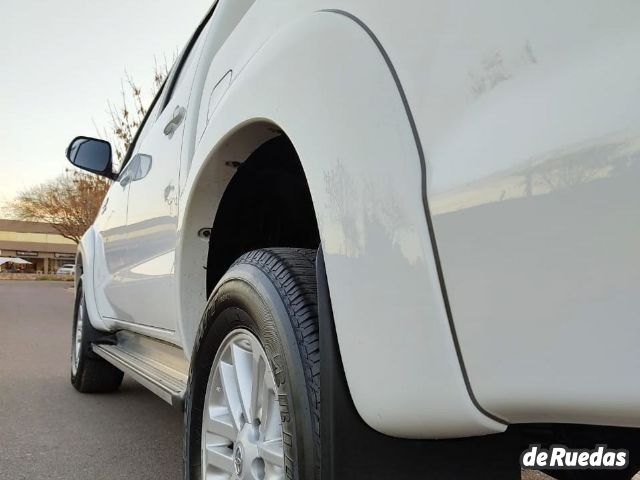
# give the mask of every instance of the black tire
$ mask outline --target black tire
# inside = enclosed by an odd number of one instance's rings
[[[285,248],[274,248],[253,251],[243,255],[231,266],[210,297],[195,343],[185,403],[184,478],[188,480],[201,480],[201,435],[202,413],[210,370],[218,348],[229,333],[240,328],[249,330],[261,343],[267,355],[278,386],[280,411],[283,432],[285,475],[287,479],[304,480],[320,480],[320,360],[315,267],[316,250]]]
[[[97,330],[92,326],[89,320],[81,283],[79,283],[77,290],[74,310],[72,340],[71,363],[71,382],[75,389],[83,393],[96,393],[111,392],[117,390],[122,382],[124,373],[91,351],[91,344],[105,337],[105,333]],[[76,339],[79,314],[83,315],[81,330],[81,339],[79,348],[77,369],[74,369],[74,359],[76,355]]]

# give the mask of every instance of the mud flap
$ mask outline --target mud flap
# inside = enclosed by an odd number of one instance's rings
[[[390,437],[377,432],[366,424],[357,412],[349,392],[338,347],[322,250],[320,247],[316,261],[317,273],[321,363],[321,480],[347,479],[352,480],[386,480],[429,478],[454,480],[486,478],[511,480],[520,478],[519,457],[522,450],[519,435],[511,429],[502,434],[451,440],[409,440]]]

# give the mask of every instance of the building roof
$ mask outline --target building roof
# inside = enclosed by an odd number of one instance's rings
[[[21,251],[33,251],[49,253],[75,253],[77,249],[77,245],[73,244],[50,243],[38,242],[24,242],[0,240],[0,251],[4,250]]]
[[[47,223],[0,219],[0,251],[5,251],[30,252],[71,254],[75,253],[77,249],[77,245],[69,240],[62,237],[52,224]]]
[[[58,234],[58,232],[53,225],[49,223],[14,220],[4,219],[0,219],[0,231],[5,231],[23,233],[35,233]]]

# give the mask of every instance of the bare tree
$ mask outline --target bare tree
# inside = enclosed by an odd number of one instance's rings
[[[81,237],[94,220],[111,183],[107,178],[84,173],[74,169],[72,172],[68,170],[56,178],[21,192],[15,199],[6,205],[6,209],[11,216],[24,220],[51,223],[62,236],[78,243]],[[97,126],[98,134],[110,142],[115,153],[114,166],[118,168],[130,146],[147,112],[147,97],[129,75],[125,73],[125,78],[122,83],[120,105],[108,101],[108,108],[111,123],[101,131]],[[165,57],[162,63],[155,62],[154,74],[150,94],[153,99],[162,86],[169,72],[168,64]]]
[[[64,237],[78,243],[81,237],[94,220],[104,197],[110,185],[110,181],[106,178],[77,171],[68,171],[55,179],[31,188],[20,193],[9,205],[9,209],[14,216],[23,220],[45,222],[50,223]]]
[[[101,131],[96,125],[97,132],[111,143],[112,149],[115,154],[114,165],[119,166],[123,160],[147,112],[148,105],[155,96],[162,86],[169,73],[169,65],[165,57],[160,64],[156,58],[152,84],[149,91],[150,96],[146,95],[140,87],[126,71],[121,86],[121,97],[118,105],[108,100],[108,111],[110,118],[110,124]]]

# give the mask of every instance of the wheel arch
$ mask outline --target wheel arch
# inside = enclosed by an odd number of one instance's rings
[[[93,262],[95,258],[94,254],[95,246],[95,230],[92,225],[85,233],[80,240],[76,254],[76,274],[74,278],[74,282],[76,293],[80,282],[82,283],[88,316],[93,327],[101,331],[108,331],[109,329],[99,313],[95,296],[94,283],[94,267]]]
[[[79,247],[76,253],[75,262],[74,286],[77,291],[79,283],[83,273],[83,260],[81,248]]]
[[[291,247],[317,249],[320,243],[317,222],[310,190],[300,159],[285,132],[279,131],[277,136],[264,142],[243,161],[224,164],[237,170],[227,185],[218,206],[208,242],[206,295],[209,296],[218,282],[237,258],[246,253],[256,249],[272,247]]]
[[[240,124],[231,129],[207,155],[199,170],[197,177],[190,184],[182,209],[180,220],[176,258],[176,271],[181,302],[181,321],[178,326],[187,356],[191,355],[192,341],[195,337],[202,311],[210,293],[221,276],[220,268],[214,275],[210,274],[213,247],[221,238],[228,238],[228,233],[214,228],[215,221],[235,206],[229,204],[226,210],[221,208],[225,198],[234,195],[233,190],[246,162],[259,163],[262,159],[261,150],[271,142],[283,139],[289,143],[289,137],[275,122],[264,119],[254,119]],[[238,256],[250,250],[269,245],[253,243],[238,251]],[[317,231],[317,222],[314,214],[308,220]],[[225,254],[224,263],[228,266],[234,260]],[[296,246],[310,245],[307,243]]]

